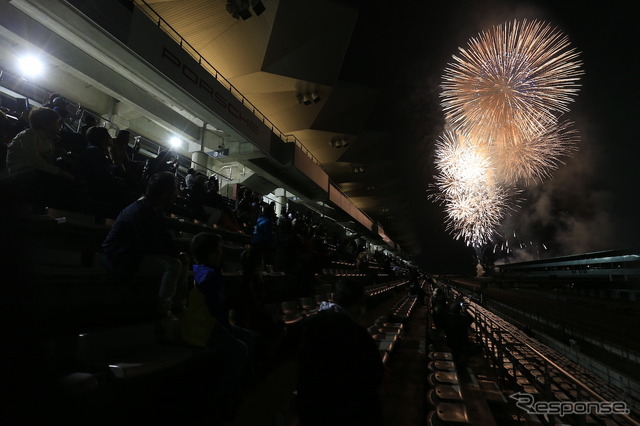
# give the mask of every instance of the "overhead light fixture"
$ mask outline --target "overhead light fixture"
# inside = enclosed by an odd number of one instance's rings
[[[238,19],[242,18],[242,20],[247,20],[252,16],[249,10],[249,5],[248,0],[227,0],[226,7],[227,11],[233,18]]]
[[[258,16],[263,13],[266,9],[264,5],[261,0],[252,0],[252,6],[254,13]]]
[[[304,104],[306,106],[311,104],[312,103],[317,103],[321,101],[321,98],[318,93],[316,89],[312,92],[297,92],[296,96],[298,103]]]
[[[334,136],[329,142],[329,144],[335,148],[342,148],[346,147],[350,144],[345,136]]]

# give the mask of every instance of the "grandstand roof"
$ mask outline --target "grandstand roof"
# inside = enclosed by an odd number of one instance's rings
[[[570,255],[536,260],[521,262],[498,264],[495,265],[498,267],[526,266],[540,264],[563,263],[568,263],[578,261],[587,260],[592,261],[608,259],[613,257],[632,256],[640,258],[640,249],[629,249],[606,250],[595,252]]]
[[[414,254],[423,252],[433,266],[460,260],[460,256],[472,257],[472,251],[445,233],[441,208],[428,201],[426,196],[433,173],[432,146],[443,125],[438,96],[440,76],[451,55],[471,37],[488,26],[516,18],[548,20],[568,33],[587,63],[587,79],[583,97],[594,97],[594,86],[589,87],[589,75],[593,76],[600,49],[593,33],[603,14],[614,14],[615,5],[603,10],[582,3],[579,7],[541,0],[511,2],[498,0],[478,2],[389,2],[350,0],[262,0],[267,10],[259,16],[237,21],[225,10],[225,0],[150,0],[150,4],[213,62],[251,101],[285,131],[296,135],[320,161],[332,180],[372,218],[381,224],[392,239]],[[306,106],[298,103],[296,95],[316,90],[321,100]],[[573,203],[577,222],[590,224],[598,219],[591,213],[585,218],[579,203]],[[597,249],[598,236],[579,247],[558,247],[560,252]],[[328,144],[336,136],[345,137],[349,144],[347,148],[334,148]],[[519,231],[530,223],[514,214],[517,223],[510,225]],[[589,150],[588,144],[595,144],[592,134],[583,137],[583,149]],[[366,172],[353,174],[352,166],[362,166]],[[586,189],[562,182],[578,193]],[[615,47],[621,38],[617,37],[605,50]],[[579,162],[594,161],[584,155]],[[629,31],[618,26],[616,31]],[[599,38],[609,37],[605,31]]]

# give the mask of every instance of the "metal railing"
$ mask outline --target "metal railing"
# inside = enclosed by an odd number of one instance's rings
[[[562,361],[564,357],[555,351],[531,339],[513,325],[494,313],[472,301],[468,301],[471,313],[473,314],[475,331],[485,344],[490,356],[497,362],[498,369],[502,371],[510,370],[515,380],[517,371],[521,372],[523,376],[529,378],[531,385],[541,389],[548,401],[555,399],[554,393],[551,389],[551,384],[558,385],[565,380],[573,384],[574,396],[568,391],[564,391],[567,396],[577,402],[585,402],[580,398],[591,397],[598,401],[604,402],[620,401],[620,394],[612,386],[581,372],[584,368],[568,360]],[[640,426],[640,422],[626,414],[617,414],[609,418],[619,424],[628,424]],[[539,371],[539,376],[531,374],[531,362]],[[584,419],[579,417],[576,421],[580,424]],[[604,419],[596,419],[604,423]],[[526,360],[526,365],[521,361]],[[510,367],[504,367],[508,363]]]
[[[308,150],[304,146],[298,138],[293,135],[284,133],[257,108],[202,55],[185,39],[157,12],[144,0],[136,0],[136,4],[140,10],[162,30],[170,37],[217,81],[245,106],[264,124],[281,139],[285,142],[290,143],[295,142],[316,164],[321,165],[315,156]]]
[[[170,37],[187,53],[195,60],[215,79],[220,83],[235,97],[244,105],[249,108],[255,116],[282,140],[286,143],[295,143],[298,148],[326,173],[326,169],[313,153],[294,135],[286,134],[280,130],[263,114],[230,82],[201,54],[185,39],[157,12],[144,0],[135,0],[136,4],[143,13]],[[363,211],[342,191],[329,178],[329,181],[343,196],[369,220],[373,223],[376,223]]]

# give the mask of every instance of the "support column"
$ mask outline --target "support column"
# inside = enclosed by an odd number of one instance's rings
[[[196,151],[192,153],[191,160],[192,160],[191,167],[197,171],[209,175],[210,172],[207,170],[208,166],[208,162],[210,157],[204,152],[200,151]]]
[[[287,204],[286,190],[282,188],[277,188],[277,189],[273,191],[273,193],[276,199],[275,214],[279,217],[282,211],[282,208],[286,206]]]

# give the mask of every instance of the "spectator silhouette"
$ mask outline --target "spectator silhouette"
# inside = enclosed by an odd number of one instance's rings
[[[304,321],[299,353],[298,400],[301,426],[381,425],[381,410],[378,389],[382,382],[384,370],[377,345],[365,328],[358,324],[355,319],[359,314],[364,294],[362,285],[356,281],[342,280],[336,284],[334,295],[335,303],[322,302],[318,313]]]
[[[291,223],[288,219],[284,219],[278,227],[277,231],[275,247],[274,264],[274,269],[281,272],[292,273],[296,266],[297,258],[300,248],[300,243],[293,230]]]
[[[176,178],[170,173],[164,172],[152,176],[149,180],[144,197],[134,202],[121,211],[102,245],[106,267],[115,275],[123,277],[150,277],[159,276],[160,284],[158,293],[157,310],[160,317],[174,319],[171,310],[180,311],[184,308],[188,260],[185,253],[180,253],[165,223],[163,212],[172,206],[177,196]]]
[[[7,146],[6,165],[9,174],[12,179],[12,189],[17,197],[22,197],[32,191],[57,201],[61,201],[67,206],[75,201],[83,190],[75,181],[75,177],[70,173],[57,165],[55,144],[60,128],[60,116],[54,111],[47,108],[39,108],[31,111],[29,115],[30,128],[19,133]]]
[[[130,160],[128,151],[129,149],[130,132],[126,130],[120,130],[114,139],[110,142],[110,155],[112,159],[116,175],[124,178],[129,171],[129,166]]]
[[[251,242],[252,246],[256,247],[264,256],[268,255],[271,249],[273,241],[271,211],[270,206],[267,205],[262,208],[256,222]]]
[[[55,92],[50,94],[49,94],[45,100],[43,107],[49,108],[52,109],[54,108],[54,102],[53,104],[54,99],[59,98],[61,98],[61,95],[59,93]]]
[[[187,188],[187,189],[191,190],[193,186],[196,173],[195,169],[191,168],[189,168],[185,177],[185,184]]]
[[[112,164],[108,156],[108,144],[112,140],[106,128],[100,127],[93,127],[87,130],[86,138],[88,146],[84,153],[79,157],[76,163],[76,175],[87,183],[89,194],[95,196],[94,198],[105,200],[113,207],[114,211],[109,212],[110,214],[117,213],[128,204],[133,201],[133,197],[129,189],[122,178],[114,176]]]
[[[97,121],[95,117],[91,115],[86,115],[83,121],[84,125],[82,126],[80,130],[80,135],[85,136],[89,128],[93,127],[97,125]]]
[[[215,175],[211,175],[208,179],[206,183],[206,190],[208,194],[219,194],[219,182],[216,176]]]
[[[192,344],[205,346],[216,350],[223,357],[223,367],[220,371],[215,388],[215,397],[226,409],[230,410],[234,408],[230,399],[237,391],[238,384],[245,372],[253,339],[251,332],[243,328],[231,324],[226,300],[223,280],[220,266],[223,252],[221,238],[217,234],[203,232],[195,235],[191,240],[190,251],[195,263],[193,267],[195,288],[190,291],[201,292],[189,295],[189,304],[183,325],[183,333],[187,342]],[[191,303],[199,299],[193,296],[199,296],[204,299],[209,315],[210,320],[205,320],[206,324],[199,324]],[[195,329],[203,332],[195,334]]]

